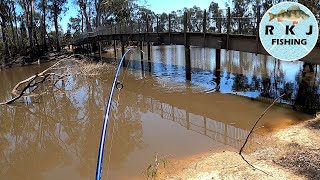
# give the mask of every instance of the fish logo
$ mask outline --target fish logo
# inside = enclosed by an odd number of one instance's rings
[[[317,43],[319,34],[319,29],[317,20],[312,12],[305,6],[296,2],[286,1],[277,4],[271,7],[263,16],[259,24],[259,38],[264,49],[270,55],[277,59],[286,61],[305,60],[315,60],[316,57],[308,55],[313,49]],[[259,43],[257,47],[259,51]]]
[[[299,24],[298,23],[299,21],[308,19],[310,16],[306,13],[300,9],[300,7],[295,5],[288,8],[287,11],[283,10],[281,10],[277,13],[279,14],[274,14],[269,12],[268,14],[270,18],[269,17],[269,21],[271,21],[276,18],[278,22],[282,22],[283,20],[292,21],[293,25]]]

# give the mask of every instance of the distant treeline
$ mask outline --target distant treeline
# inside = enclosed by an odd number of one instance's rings
[[[167,28],[169,15],[165,13],[157,14],[144,6],[138,5],[138,0],[69,0],[72,4],[80,9],[77,16],[70,18],[66,33],[62,32],[60,19],[72,6],[67,6],[68,0],[0,0],[0,27],[1,31],[0,36],[0,53],[4,55],[13,57],[17,55],[32,55],[36,52],[59,51],[71,41],[72,37],[86,31],[90,31],[100,26],[110,26],[124,22],[134,24],[139,24],[140,29],[146,28],[146,22],[153,23],[158,20],[157,30],[160,32]],[[189,20],[189,31],[201,31],[203,24],[199,22],[204,18],[204,9],[196,6],[189,8],[184,8],[170,13],[171,23],[172,30],[181,30],[180,24],[183,20],[184,12],[187,12]],[[261,6],[261,15],[274,4],[281,2],[280,0],[276,1],[246,0],[233,0],[231,5],[232,7],[231,16],[236,17],[255,17],[257,13],[257,6]],[[206,10],[206,15],[209,22],[213,22],[215,18],[225,17],[227,4],[221,8],[216,1],[212,1]],[[313,11],[318,18],[320,1],[310,0],[304,0],[299,2],[305,5]],[[216,29],[211,27],[212,23],[208,23],[207,26],[208,31],[216,31]],[[243,25],[243,31],[250,31],[251,27]],[[233,26],[237,26],[237,22],[233,22]],[[156,27],[151,25],[149,29],[153,29]],[[221,22],[223,27],[225,22]],[[145,5],[149,4],[146,0]],[[249,20],[248,24],[253,23]]]

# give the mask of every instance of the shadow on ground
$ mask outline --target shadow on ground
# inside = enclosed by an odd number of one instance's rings
[[[299,175],[302,175],[309,179],[320,179],[320,154],[319,149],[307,149],[295,143],[291,143],[287,145],[288,147],[288,152],[278,159],[274,161],[277,164],[285,168],[293,170],[293,171]]]

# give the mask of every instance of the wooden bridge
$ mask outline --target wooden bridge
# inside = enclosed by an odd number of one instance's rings
[[[122,55],[124,52],[125,42],[132,41],[140,42],[140,50],[143,46],[143,42],[147,43],[148,48],[148,60],[151,61],[151,43],[160,44],[166,44],[185,45],[185,59],[186,79],[191,81],[191,71],[190,46],[196,46],[214,48],[216,49],[216,69],[220,69],[221,49],[239,51],[264,55],[269,55],[262,45],[259,38],[259,25],[261,18],[259,6],[255,17],[231,17],[230,8],[226,9],[226,15],[221,17],[211,18],[207,18],[207,14],[204,10],[203,19],[196,19],[191,17],[185,12],[183,16],[183,20],[179,21],[170,15],[165,23],[160,23],[158,15],[155,22],[147,20],[144,22],[140,22],[134,23],[130,22],[110,24],[98,27],[88,32],[82,33],[74,37],[73,45],[81,45],[86,44],[99,43],[103,41],[114,42],[114,50],[116,54],[116,40],[121,42]],[[313,50],[305,57],[300,60],[314,64],[320,64],[320,42],[318,42]],[[191,20],[193,23],[194,28],[191,25]]]

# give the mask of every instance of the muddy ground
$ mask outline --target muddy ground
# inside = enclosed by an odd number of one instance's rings
[[[247,149],[243,156],[256,168],[255,169],[246,163],[237,152],[231,151],[226,151],[218,153],[211,152],[180,160],[171,160],[167,163],[165,168],[161,167],[157,174],[157,179],[243,179],[320,179],[320,117],[268,134],[259,142],[253,142],[258,145],[252,151]]]

